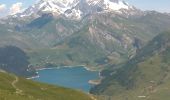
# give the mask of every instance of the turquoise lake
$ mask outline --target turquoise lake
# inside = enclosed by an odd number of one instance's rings
[[[34,80],[50,84],[66,87],[80,90],[87,92],[89,92],[89,91],[92,86],[92,85],[88,83],[89,81],[90,80],[97,79],[99,78],[98,73],[98,72],[93,71],[89,71],[87,70],[83,67],[65,67],[61,68],[57,69],[58,68],[51,69],[39,70],[38,72],[40,77],[39,78],[35,78]]]

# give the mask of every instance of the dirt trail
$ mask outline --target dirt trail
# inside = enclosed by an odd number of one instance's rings
[[[16,83],[18,83],[19,79],[16,75],[15,77],[15,80],[11,83],[14,89],[15,87],[16,91],[17,94],[22,94],[24,92],[16,86]]]
[[[90,98],[93,100],[98,100],[92,95],[90,95]]]

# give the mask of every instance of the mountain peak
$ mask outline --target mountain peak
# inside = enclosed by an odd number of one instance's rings
[[[23,17],[27,16],[38,15],[42,15],[42,13],[51,13],[58,16],[59,15],[66,15],[64,16],[77,19],[81,19],[81,17],[90,13],[103,12],[110,12],[114,11],[116,12],[121,10],[122,9],[128,10],[132,8],[132,7],[128,5],[128,4],[121,0],[41,0],[35,4],[24,11],[23,13],[17,14],[15,16]]]

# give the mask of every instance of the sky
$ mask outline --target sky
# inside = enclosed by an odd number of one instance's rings
[[[143,10],[155,10],[161,12],[166,12],[170,13],[170,0],[123,0],[129,3],[127,4],[133,5],[138,8],[142,9]]]
[[[170,0],[123,0],[126,1],[128,4],[133,5],[138,8],[142,10],[155,10],[161,12],[166,12],[170,13]],[[23,11],[25,9],[36,2],[38,1],[36,0],[0,0],[0,17],[3,16],[7,15],[8,14],[14,14],[14,13]]]
[[[27,8],[36,2],[36,0],[0,0],[0,17],[7,15],[9,15],[10,13],[10,15],[14,14],[18,12],[20,12]]]

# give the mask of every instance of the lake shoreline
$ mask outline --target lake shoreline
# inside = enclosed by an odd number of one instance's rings
[[[73,67],[74,70],[74,68],[78,69],[76,68],[80,69],[79,68],[85,71],[87,71],[91,73],[94,73],[92,72],[96,73],[97,77],[96,78],[92,78],[87,81],[86,83],[90,85],[90,86],[94,86],[100,84],[101,77],[98,75],[100,75],[100,71],[91,69],[90,68],[83,65],[79,65],[75,66],[67,66],[57,67],[53,67],[49,68],[51,67],[45,68],[38,68],[35,70],[37,75],[31,77],[25,78],[29,80],[31,79],[32,80],[36,80],[40,78],[40,77],[43,78],[40,73],[42,73],[38,71],[48,70],[47,71],[47,72],[54,69],[55,70],[59,70],[60,72],[60,68],[62,70],[63,69],[72,70]],[[90,91],[85,91],[87,92],[91,91],[89,90]],[[69,69],[70,67],[71,69]],[[89,75],[88,73],[87,75]],[[80,72],[81,74],[81,71]],[[53,77],[53,74],[52,75]]]
[[[86,69],[87,71],[96,72],[98,71],[96,70],[95,70],[85,66],[86,65],[79,65],[75,66],[64,66],[58,67],[54,67],[44,68],[46,67],[42,68],[38,68],[34,69],[36,70],[36,73],[37,75],[25,78],[28,79],[33,79],[41,77],[38,75],[38,71],[52,69],[56,69],[65,68],[69,68],[82,67]],[[102,77],[100,73],[101,73],[101,71],[97,72],[99,73],[99,79],[103,78]],[[91,79],[91,81],[92,81],[92,80]],[[93,84],[92,83],[92,85],[93,85]]]

